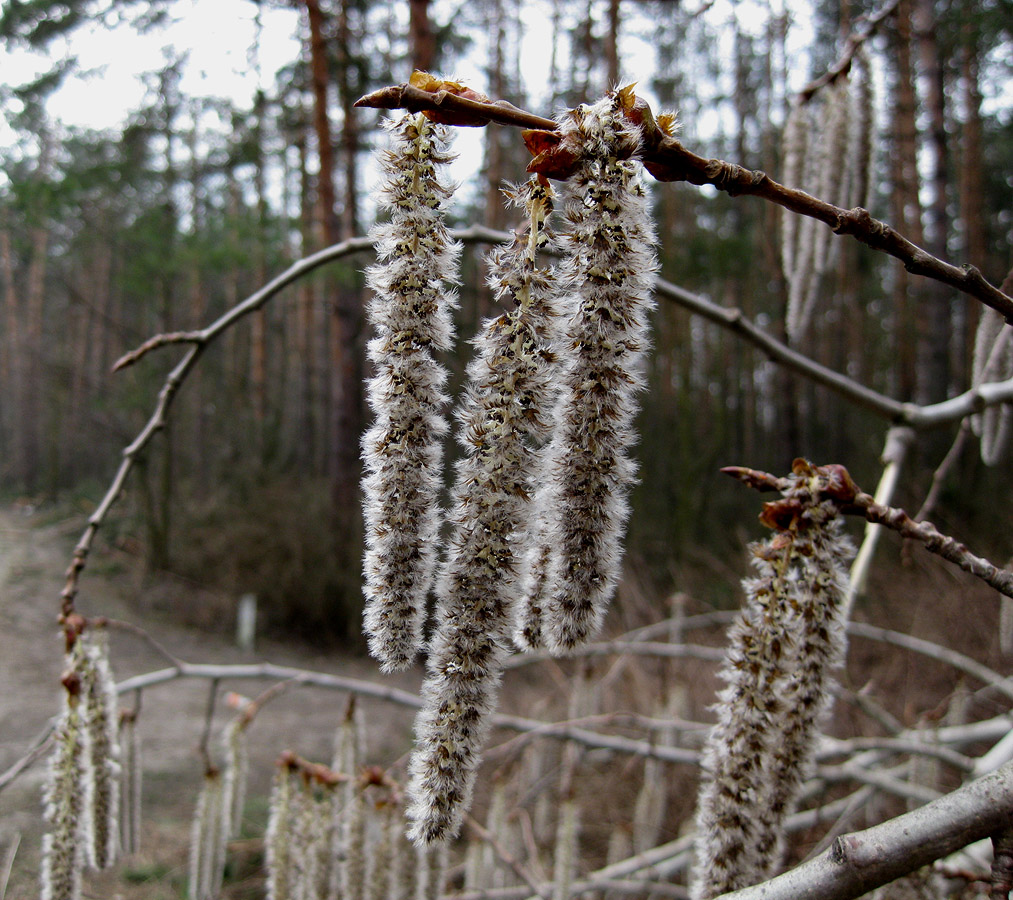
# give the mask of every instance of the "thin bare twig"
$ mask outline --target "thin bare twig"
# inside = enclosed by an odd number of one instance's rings
[[[168,374],[159,392],[155,408],[145,425],[135,438],[122,452],[121,463],[107,491],[90,517],[83,533],[74,549],[72,559],[65,575],[65,585],[61,593],[61,613],[65,618],[73,613],[80,575],[85,567],[95,536],[111,508],[119,498],[136,461],[155,435],[165,427],[171,406],[179,389],[207,347],[237,321],[261,307],[281,290],[322,265],[356,252],[373,249],[369,238],[353,238],[318,252],[297,262],[256,292],[200,331],[187,333],[187,340],[191,345],[186,354]],[[151,350],[175,341],[160,340],[156,337],[119,361],[118,367],[134,363]]]
[[[889,0],[880,9],[868,15],[858,16],[855,27],[848,36],[841,57],[822,75],[811,81],[798,92],[797,99],[800,103],[808,102],[820,89],[848,72],[858,51],[864,43],[874,36],[879,27],[897,8],[899,0]]]
[[[55,720],[51,720],[37,737],[33,741],[29,749],[0,775],[0,792],[16,780],[18,776],[29,768],[39,759],[47,753],[52,737]]]
[[[860,490],[851,482],[854,491],[846,497],[826,495],[838,504],[842,512],[864,516],[870,522],[885,525],[905,537],[919,542],[927,549],[982,580],[1006,596],[1013,597],[1013,571],[1001,568],[974,554],[962,543],[942,533],[930,522],[915,522],[904,510],[879,504],[872,496]],[[760,491],[782,491],[790,485],[788,479],[744,467],[731,466],[721,471]],[[837,470],[844,471],[843,467],[835,466]]]
[[[209,686],[209,692],[205,710],[204,725],[197,750],[203,760],[205,773],[210,773],[216,769],[214,765],[208,748],[210,740],[211,730],[217,698],[219,682],[219,678],[211,678]]]
[[[466,814],[465,818],[469,828],[482,840],[490,846],[497,857],[515,873],[520,880],[524,882],[533,893],[544,900],[550,896],[549,892],[536,881],[530,872],[499,843],[493,834],[486,829],[470,814]]]

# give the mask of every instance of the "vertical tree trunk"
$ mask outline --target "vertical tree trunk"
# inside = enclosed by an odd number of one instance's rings
[[[972,0],[965,0],[963,6],[964,14],[961,35],[960,67],[961,71],[961,96],[963,109],[960,151],[960,164],[958,168],[959,212],[962,224],[964,262],[984,270],[988,276],[987,244],[984,215],[985,201],[983,179],[984,163],[982,149],[981,93],[979,79],[979,58],[978,37],[974,21],[976,3]],[[969,375],[980,308],[975,304],[966,308],[958,376],[958,385],[969,385]]]
[[[620,62],[618,46],[620,23],[620,0],[609,0],[608,7],[608,21],[605,39],[605,54],[607,71],[606,75],[607,79],[606,87],[610,89],[619,85],[620,75]]]
[[[436,65],[436,42],[429,14],[430,0],[409,0],[409,36],[411,57],[413,69],[424,71],[433,71]]]
[[[358,292],[339,292],[332,307],[330,329],[331,413],[331,472],[335,515],[342,530],[354,528],[354,512],[358,507],[359,442],[361,429],[360,376],[357,342],[357,323],[360,319]],[[318,189],[323,210],[324,235],[330,245],[341,239],[333,176],[334,160],[331,145],[331,127],[327,100],[329,79],[323,16],[318,0],[304,0],[309,20],[311,65],[314,102],[314,120],[320,163]]]
[[[895,18],[896,30],[894,37],[894,82],[891,93],[893,99],[891,114],[892,148],[890,155],[892,189],[890,196],[891,215],[898,228],[919,246],[924,243],[919,194],[920,182],[917,165],[918,151],[918,137],[916,121],[917,101],[914,70],[911,57],[911,0],[900,0]],[[897,264],[895,268],[893,299],[896,316],[894,340],[895,346],[897,393],[902,400],[913,400],[916,392],[918,331],[912,296],[913,280],[906,270]]]
[[[930,151],[929,180],[932,191],[932,200],[928,210],[927,250],[941,258],[947,258],[947,236],[949,232],[946,117],[945,109],[944,76],[933,0],[917,0],[915,25],[921,66],[926,87],[925,102],[929,123],[928,147]],[[924,280],[919,320],[921,327],[918,358],[917,402],[924,404],[942,401],[948,394],[951,374],[950,343],[953,324],[952,291],[937,281]]]

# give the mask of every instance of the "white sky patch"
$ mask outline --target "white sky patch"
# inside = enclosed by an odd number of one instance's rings
[[[248,108],[258,87],[269,87],[277,70],[299,58],[298,17],[296,10],[264,8],[261,13],[263,29],[259,47],[259,74],[253,66],[250,54],[256,40],[255,5],[247,0],[178,0],[171,9],[172,23],[143,35],[124,24],[110,29],[100,24],[84,25],[69,40],[55,42],[47,55],[18,48],[4,59],[4,78],[8,85],[26,84],[49,69],[55,61],[71,53],[78,58],[81,75],[71,75],[46,105],[50,116],[66,125],[108,130],[122,125],[127,113],[141,107],[147,93],[143,74],[161,69],[178,54],[188,55],[180,87],[184,94],[199,97],[226,97]],[[0,147],[9,146],[14,136],[5,124],[0,124]]]

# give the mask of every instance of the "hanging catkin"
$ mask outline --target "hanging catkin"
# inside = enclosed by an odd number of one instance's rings
[[[561,344],[561,394],[537,499],[544,528],[543,542],[552,548],[546,571],[542,622],[543,640],[551,651],[565,654],[597,633],[620,574],[623,535],[628,514],[628,494],[636,472],[627,450],[636,441],[632,423],[638,407],[636,397],[643,384],[644,357],[649,345],[649,316],[653,306],[651,288],[656,262],[649,202],[639,176],[640,164],[631,158],[639,150],[640,133],[623,114],[626,90],[611,93],[593,105],[577,107],[560,125],[564,143],[576,134],[583,154],[564,208],[570,227],[562,276],[573,305]]]
[[[411,665],[421,644],[427,594],[433,579],[440,522],[438,499],[442,477],[442,438],[447,428],[441,412],[446,400],[443,389],[447,374],[434,355],[452,346],[451,309],[457,302],[445,283],[455,280],[461,247],[452,241],[443,220],[443,207],[452,190],[438,178],[438,170],[453,158],[447,152],[447,131],[421,115],[410,114],[387,126],[394,143],[383,159],[387,177],[380,206],[390,212],[390,221],[373,228],[379,262],[367,270],[367,280],[375,295],[367,310],[376,333],[367,350],[376,372],[368,384],[368,398],[376,420],[363,439],[365,542],[365,629],[371,651],[386,672]]]
[[[494,257],[490,282],[498,298],[511,304],[507,312],[488,321],[475,343],[476,355],[468,370],[469,382],[459,415],[459,438],[466,455],[459,461],[453,497],[453,528],[446,561],[437,585],[436,625],[430,644],[426,679],[422,689],[424,704],[416,723],[417,744],[410,766],[408,816],[413,840],[426,843],[455,835],[469,799],[509,643],[518,556],[527,546],[536,456],[531,442],[546,430],[546,394],[551,390],[553,358],[548,337],[552,315],[548,305],[554,291],[549,276],[536,268],[536,256],[552,201],[547,180],[534,178],[516,192],[529,214],[529,231]]]
[[[120,770],[119,713],[115,684],[109,661],[108,636],[104,629],[90,628],[80,638],[84,653],[82,672],[82,692],[85,706],[84,713],[89,733],[88,743],[92,781],[90,813],[87,817],[91,830],[88,851],[89,864],[95,869],[105,869],[114,863],[119,845],[119,808]]]
[[[848,205],[841,192],[850,182],[847,172],[849,161],[849,123],[851,112],[850,86],[846,79],[840,78],[823,89],[819,111],[809,111],[810,126],[816,129],[815,136],[809,139],[805,167],[805,182],[802,186],[820,198],[839,205]],[[794,344],[800,341],[810,326],[822,277],[828,266],[832,233],[822,222],[810,217],[801,217],[788,232],[795,238],[795,250],[787,254],[794,264],[785,274],[788,284],[788,299],[786,325],[787,335]],[[797,109],[810,110],[811,102]]]
[[[821,498],[821,491],[854,487],[837,467],[814,467],[799,459],[793,468],[792,484],[782,501],[767,504],[761,521],[776,531],[771,538],[752,547],[757,576],[743,581],[747,602],[730,632],[725,666],[721,674],[727,685],[718,696],[718,720],[708,737],[703,756],[705,776],[700,789],[697,812],[696,862],[691,881],[691,897],[704,900],[751,885],[768,876],[779,859],[783,823],[809,765],[818,725],[830,702],[830,670],[840,662],[844,652],[844,598],[846,594],[846,565],[852,553],[833,501]]]
[[[84,650],[79,639],[68,654],[68,666],[63,678],[65,705],[55,729],[55,743],[44,791],[44,815],[50,827],[42,842],[41,885],[41,900],[77,900],[81,897],[82,878],[88,837],[87,812],[91,798],[92,780],[90,770],[89,732],[86,724],[80,669]]]
[[[989,308],[982,308],[975,338],[972,369],[972,385],[977,386],[983,383],[1002,381],[1013,377],[1013,329],[1006,324],[1001,314]],[[980,438],[980,450],[982,461],[989,466],[995,465],[1001,458],[1009,439],[1013,415],[1013,407],[1007,403],[991,406],[972,417],[972,428]]]

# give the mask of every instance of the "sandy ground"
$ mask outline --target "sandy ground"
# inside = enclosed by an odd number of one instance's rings
[[[54,521],[42,511],[31,515],[0,507],[0,774],[22,758],[58,711],[61,698],[62,639],[56,622],[63,574],[85,522],[81,516]],[[185,870],[189,821],[202,772],[199,744],[205,725],[210,683],[200,680],[178,680],[144,691],[139,722],[144,763],[142,852],[137,859],[123,863],[114,879],[88,881],[86,896],[177,897]],[[143,627],[171,653],[187,661],[226,664],[261,660],[379,682],[417,691],[418,672],[395,678],[381,677],[371,659],[326,655],[259,637],[255,653],[241,653],[223,634],[180,628],[146,607],[135,560],[118,550],[101,547],[101,540],[82,578],[78,609],[86,615],[122,619]],[[264,708],[251,728],[251,770],[247,814],[252,834],[261,826],[274,759],[287,748],[313,760],[330,762],[334,731],[345,707],[346,694],[317,688],[289,690]],[[14,845],[18,845],[6,900],[38,897],[37,870],[43,825],[40,798],[46,767],[45,756],[0,793],[0,888],[4,862]],[[377,701],[364,706],[370,760],[388,767],[409,750],[412,710]],[[138,636],[113,630],[110,637],[113,668],[117,680],[167,667],[166,660]],[[219,732],[232,714],[220,698],[229,690],[253,697],[270,686],[268,681],[221,682],[210,747],[217,752]],[[136,696],[122,696],[123,706],[133,707]],[[175,585],[168,591],[184,591],[186,586]]]

